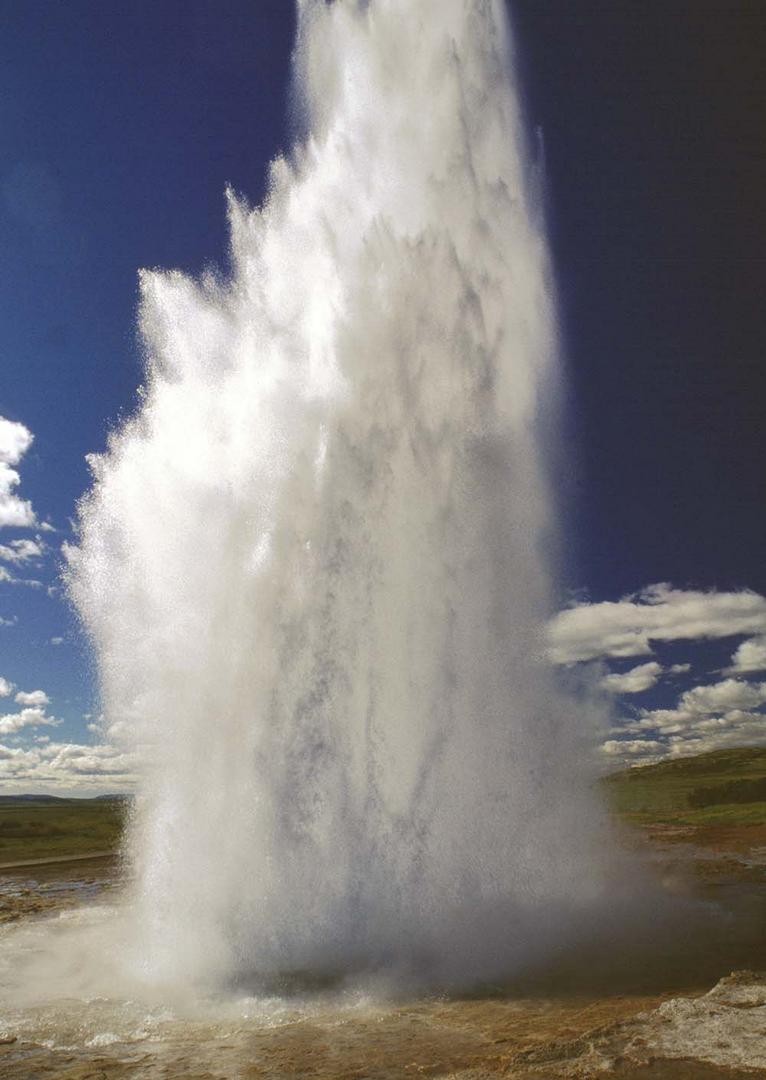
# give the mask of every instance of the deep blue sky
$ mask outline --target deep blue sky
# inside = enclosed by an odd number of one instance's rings
[[[570,387],[566,585],[608,600],[657,580],[719,588],[747,586],[766,593],[764,463],[766,321],[762,312],[766,229],[766,8],[760,3],[707,0],[706,4],[520,0],[513,5],[528,119],[544,135],[552,243],[560,291]],[[0,0],[0,415],[21,421],[35,433],[35,445],[22,464],[22,492],[62,531],[88,481],[83,455],[103,447],[108,427],[132,407],[141,369],[135,334],[136,269],[155,265],[196,271],[225,259],[224,185],[230,183],[256,203],[262,196],[268,160],[290,145],[288,84],[294,20],[289,0]],[[20,613],[20,624],[0,637],[0,674],[27,688],[44,684],[67,723],[60,734],[77,736],[92,693],[85,659],[60,600],[8,585],[0,596],[0,615]],[[46,645],[52,635],[68,636],[63,648]]]
[[[653,580],[766,589],[766,437],[766,321],[764,311],[766,233],[766,6],[756,0],[668,0],[662,3],[519,0],[514,7],[530,121],[544,131],[550,196],[551,230],[568,346],[580,476],[576,497],[575,556],[569,574],[600,596],[611,596]]]

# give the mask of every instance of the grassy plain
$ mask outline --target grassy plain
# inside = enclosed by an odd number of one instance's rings
[[[640,827],[682,825],[703,828],[710,826],[725,827],[766,826],[766,747],[729,749],[620,771],[601,780],[611,806],[622,820]],[[121,798],[74,799],[17,797],[0,797],[0,864],[116,850],[130,803]]]
[[[115,850],[118,846],[128,804],[120,798],[74,799],[15,797],[0,797],[0,865],[25,860],[54,858]]]
[[[663,761],[657,764],[623,770],[606,777],[602,782],[610,803],[620,818],[635,825],[742,826],[766,826],[766,747],[719,750],[695,756]]]

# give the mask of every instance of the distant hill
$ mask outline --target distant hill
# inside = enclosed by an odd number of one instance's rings
[[[0,803],[31,802],[62,802],[69,801],[65,798],[48,795],[25,794],[15,795],[0,795]]]
[[[691,824],[766,824],[766,746],[720,750],[691,757],[681,757],[638,768],[629,768],[608,776],[601,781],[611,804],[621,816],[639,822],[662,821],[687,822]]]
[[[90,797],[78,797],[56,796],[45,794],[14,794],[12,795],[0,795],[0,803],[34,802],[39,803],[57,803],[111,801],[131,801],[134,796],[127,794],[107,794]]]

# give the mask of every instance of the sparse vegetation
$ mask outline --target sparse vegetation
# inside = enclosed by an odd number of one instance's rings
[[[602,782],[612,805],[621,817],[636,824],[671,823],[695,825],[766,825],[766,747],[719,750],[692,757],[674,759],[647,766],[622,770],[605,778]]]
[[[122,798],[70,799],[7,797],[0,800],[0,863],[110,851],[117,850],[128,804]]]

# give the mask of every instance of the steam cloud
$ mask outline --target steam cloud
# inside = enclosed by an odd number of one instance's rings
[[[556,525],[543,467],[542,420],[555,401],[558,358],[546,239],[535,207],[503,6],[498,0],[351,0],[333,4],[303,0],[295,68],[309,134],[289,159],[273,163],[269,201],[255,211],[230,191],[231,278],[147,272],[141,278],[147,381],[143,406],[93,462],[94,487],[80,507],[81,543],[71,554],[71,588],[98,650],[105,713],[113,738],[144,757],[139,803],[131,839],[140,927],[135,962],[149,979],[215,983],[283,972],[385,967],[429,972],[440,978],[476,978],[533,964],[607,893],[606,844],[585,782],[576,707],[560,697],[542,657],[552,582],[540,548]]]

